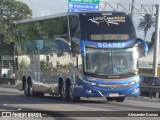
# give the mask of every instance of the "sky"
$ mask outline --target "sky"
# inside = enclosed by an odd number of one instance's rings
[[[67,3],[68,5],[68,0],[18,0],[21,1],[27,4],[30,8],[31,10],[32,8],[33,16],[31,17],[37,17],[49,15],[54,14],[62,13],[67,12],[68,7]],[[137,38],[138,37],[143,39],[144,38],[144,34],[143,31],[139,31],[138,32],[137,27],[139,23],[139,19],[143,17],[139,15],[134,15],[133,18],[137,34]],[[135,0],[135,3],[138,4],[146,4],[151,5],[160,4],[160,0]],[[102,2],[113,2],[126,3],[130,3],[133,1],[131,0],[99,0]],[[152,28],[148,31],[146,39],[148,41],[150,41],[151,37],[151,33],[153,33],[154,29],[155,28]]]

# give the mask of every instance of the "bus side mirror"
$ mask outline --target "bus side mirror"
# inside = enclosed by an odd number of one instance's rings
[[[137,38],[136,41],[138,43],[140,43],[140,49],[139,47],[140,53],[141,54],[143,54],[141,55],[146,56],[148,53],[148,46],[147,42],[139,38]]]

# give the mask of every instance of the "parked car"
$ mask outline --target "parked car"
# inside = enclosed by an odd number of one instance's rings
[[[160,78],[156,77],[145,77],[142,79],[141,86],[160,86]]]

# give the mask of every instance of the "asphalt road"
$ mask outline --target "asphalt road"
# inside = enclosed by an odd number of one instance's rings
[[[26,111],[37,112],[41,110],[42,114],[47,116],[51,115],[53,116],[47,117],[41,117],[35,118],[31,117],[29,118],[21,117],[23,118],[18,117],[14,118],[2,118],[1,116],[0,120],[6,120],[10,119],[17,120],[23,120],[25,119],[30,120],[34,119],[33,120],[37,119],[39,120],[43,119],[47,120],[54,119],[59,120],[67,119],[71,120],[75,119],[82,120],[80,119],[95,120],[121,120],[123,117],[123,120],[130,120],[135,119],[135,120],[139,119],[144,120],[159,120],[160,118],[160,102],[153,102],[140,100],[132,99],[128,99],[123,102],[109,102],[104,98],[88,98],[82,98],[80,102],[78,103],[69,102],[61,101],[58,97],[54,96],[46,95],[42,98],[30,98],[25,96],[22,91],[19,91],[14,88],[12,88],[0,87],[0,111],[4,112],[5,111],[21,111],[19,112]],[[156,114],[157,111],[159,111],[158,117],[129,117],[121,115],[122,114],[128,115],[130,113],[137,112],[137,114],[143,113],[148,113],[148,111],[153,111],[153,114]],[[57,115],[59,116],[59,115],[64,117],[57,117]],[[121,116],[119,117],[111,117],[113,116]],[[108,114],[112,116],[108,117],[107,116]],[[125,113],[119,111],[126,111]]]

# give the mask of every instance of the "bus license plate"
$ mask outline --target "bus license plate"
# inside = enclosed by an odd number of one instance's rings
[[[118,97],[120,95],[117,93],[109,93],[109,97]]]

